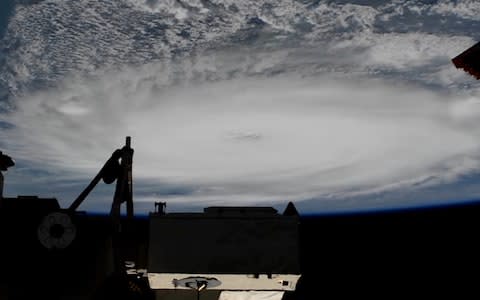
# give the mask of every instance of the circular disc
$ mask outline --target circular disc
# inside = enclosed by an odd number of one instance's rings
[[[40,242],[45,248],[50,249],[63,249],[67,247],[72,243],[75,238],[76,234],[76,228],[68,214],[59,212],[53,212],[44,217],[37,230],[37,236]]]

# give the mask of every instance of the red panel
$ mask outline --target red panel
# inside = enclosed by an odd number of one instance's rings
[[[457,68],[462,69],[477,79],[480,79],[480,42],[479,42],[466,50],[451,60]]]

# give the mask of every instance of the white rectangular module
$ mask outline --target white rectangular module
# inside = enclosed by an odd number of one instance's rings
[[[220,283],[218,285],[206,286],[207,289],[212,290],[261,290],[284,291],[294,291],[298,282],[300,275],[291,274],[275,275],[270,276],[264,275],[255,276],[238,274],[196,274],[174,273],[149,273],[148,277],[150,288],[155,289],[188,289],[190,288],[176,283],[189,278],[197,278],[202,277],[215,279],[215,281]]]

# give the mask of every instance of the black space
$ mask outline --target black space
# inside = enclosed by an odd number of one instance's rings
[[[303,281],[298,290],[301,299],[307,299],[307,294],[334,294],[336,299],[342,295],[384,296],[401,295],[411,297],[420,293],[427,295],[440,295],[447,291],[456,293],[469,291],[477,296],[479,292],[475,288],[478,278],[480,246],[478,244],[478,230],[480,223],[480,204],[476,204],[369,214],[349,215],[302,219],[301,229]]]

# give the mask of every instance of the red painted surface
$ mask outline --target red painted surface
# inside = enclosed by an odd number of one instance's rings
[[[480,79],[480,42],[479,42],[466,50],[451,60],[457,68],[462,69],[477,79]]]

